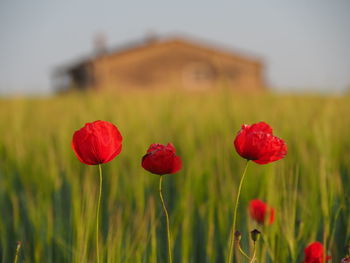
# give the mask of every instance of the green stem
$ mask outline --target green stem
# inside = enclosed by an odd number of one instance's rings
[[[162,189],[162,182],[163,178],[161,174],[159,182],[159,193],[163,208],[166,217],[167,233],[168,249],[168,253],[169,263],[172,263],[171,243],[171,235],[170,230],[169,217],[167,209],[163,198]]]
[[[234,234],[236,230],[236,226],[237,212],[240,194],[241,194],[241,190],[246,173],[249,161],[249,159],[246,163],[243,174],[240,180],[238,191],[236,199],[233,217],[233,221],[230,246],[229,253],[229,255],[227,263],[231,263],[234,253]]]
[[[16,252],[15,256],[14,263],[17,263],[19,255],[19,252],[21,247],[21,243],[19,240],[17,243]]]
[[[238,245],[238,249],[240,253],[244,256],[250,261],[251,259],[243,250],[240,245],[239,243]]]
[[[251,260],[250,263],[254,263],[256,256],[256,242],[254,242],[253,247],[253,255]]]
[[[96,247],[97,263],[101,262],[100,261],[99,254],[99,221],[100,207],[102,192],[102,186],[103,180],[102,171],[102,167],[100,163],[99,166],[99,193],[97,210],[96,215]]]

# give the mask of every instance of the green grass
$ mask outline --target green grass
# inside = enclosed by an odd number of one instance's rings
[[[0,262],[13,262],[17,241],[23,241],[18,262],[65,263],[95,262],[95,218],[98,188],[98,167],[84,165],[77,160],[71,148],[72,133],[86,123],[99,119],[109,121],[118,126],[124,138],[122,154],[103,167],[104,183],[102,202],[100,245],[102,262],[124,263],[153,262],[166,263],[167,250],[165,222],[158,194],[158,176],[150,174],[140,167],[141,158],[150,144],[173,142],[183,160],[183,168],[179,173],[164,177],[164,191],[169,210],[173,240],[174,262],[190,263],[225,262],[228,249],[235,195],[245,161],[235,153],[233,140],[241,124],[265,121],[273,127],[276,135],[284,139],[288,146],[288,154],[285,159],[266,165],[250,164],[239,205],[238,226],[243,235],[242,244],[245,251],[252,247],[248,233],[257,226],[262,232],[264,241],[259,241],[258,262],[295,263],[302,261],[304,247],[310,242],[318,240],[325,244],[335,263],[346,253],[344,248],[350,239],[350,97],[295,96],[263,94],[251,96],[224,91],[208,93],[137,92],[114,95],[74,95],[41,99],[1,99],[0,104]],[[247,203],[254,198],[261,198],[276,209],[276,220],[272,226],[258,227],[247,215]]]

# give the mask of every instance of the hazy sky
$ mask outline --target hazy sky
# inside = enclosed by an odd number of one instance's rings
[[[288,89],[341,90],[350,86],[350,0],[288,0],[193,1],[187,0],[165,1],[166,0],[128,1],[48,0],[0,0],[0,93],[39,92],[48,92],[52,90],[50,83],[50,74],[55,67],[92,51],[92,41],[97,32],[105,32],[109,45],[113,46],[143,38],[147,32],[155,32],[160,35],[172,33],[183,33],[215,43],[257,55],[266,61],[266,77],[270,85],[282,90]]]

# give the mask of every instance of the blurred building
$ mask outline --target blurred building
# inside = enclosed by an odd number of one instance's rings
[[[108,50],[105,46],[105,40],[101,36],[97,39],[96,52],[89,57],[68,65],[60,67],[54,73],[54,84],[57,91],[69,90],[103,90],[123,88],[128,89],[173,88],[182,88],[190,90],[205,90],[225,86],[237,90],[257,91],[264,89],[263,66],[262,62],[255,58],[212,46],[201,42],[192,41],[187,38],[165,38],[159,39],[154,36],[149,36],[141,43],[131,44],[115,49]]]

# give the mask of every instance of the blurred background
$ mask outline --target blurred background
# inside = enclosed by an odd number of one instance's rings
[[[206,1],[179,1],[168,3],[160,1],[135,2],[97,1],[36,1],[28,2],[3,0],[1,4],[0,13],[0,90],[1,94],[51,94],[54,90],[52,76],[58,67],[71,64],[93,55],[96,50],[96,42],[106,47],[107,52],[132,44],[142,42],[153,37],[186,36],[200,43],[209,43],[217,47],[224,48],[238,54],[249,54],[259,58],[264,64],[263,71],[266,85],[277,91],[295,92],[299,91],[320,92],[345,92],[350,86],[350,35],[348,31],[350,24],[350,2],[345,0],[333,1],[322,0],[304,1],[222,1],[218,2]]]

